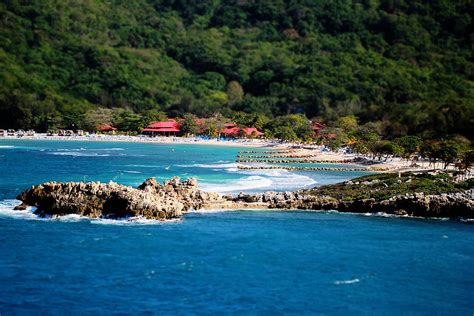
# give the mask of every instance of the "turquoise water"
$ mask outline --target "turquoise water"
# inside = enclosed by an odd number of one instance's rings
[[[220,189],[228,184],[251,191],[264,189],[264,184],[276,189],[301,187],[312,181],[321,184],[343,180],[361,173],[316,172],[296,173],[291,172],[253,173],[237,171],[232,162],[239,149],[204,146],[46,141],[1,141],[0,145],[0,311],[2,315],[32,313],[73,314],[147,313],[158,314],[317,314],[336,315],[359,314],[412,314],[471,315],[474,311],[474,277],[471,270],[474,265],[474,226],[452,221],[376,217],[326,212],[243,212],[191,213],[179,221],[162,223],[146,222],[130,224],[108,220],[93,220],[70,217],[59,220],[39,220],[28,211],[12,212],[15,195],[32,184],[50,180],[110,180],[136,186],[146,177],[197,176],[203,186]]]
[[[244,191],[252,192],[269,190],[284,191],[341,181],[367,173],[361,172],[289,172],[285,170],[238,170],[235,161],[237,153],[248,148],[176,144],[172,145],[140,143],[71,141],[0,140],[0,162],[3,176],[0,180],[0,199],[11,198],[29,186],[46,181],[98,181],[107,182],[111,180],[128,185],[137,186],[150,176],[162,180],[176,175],[183,178],[190,177],[197,177],[202,189],[233,193]]]

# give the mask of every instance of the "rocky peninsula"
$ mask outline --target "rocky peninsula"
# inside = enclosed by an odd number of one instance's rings
[[[59,216],[73,214],[95,218],[125,218],[141,216],[150,219],[159,219],[163,220],[175,218],[192,209],[200,209],[204,203],[222,200],[219,194],[205,192],[197,189],[197,180],[189,179],[181,182],[177,176],[160,184],[153,178],[148,179],[137,188],[122,185],[112,182],[107,183],[93,182],[86,183],[80,182],[67,182],[63,183],[49,182],[34,186],[20,194],[17,198],[24,202],[15,209],[24,209],[28,206],[36,206],[35,214],[42,217],[49,216]]]
[[[35,214],[42,217],[75,214],[95,218],[128,218],[143,217],[149,219],[165,220],[180,217],[185,213],[194,210],[225,209],[331,210],[356,213],[382,213],[407,216],[461,218],[468,219],[474,218],[474,198],[472,192],[474,181],[456,182],[448,175],[437,175],[406,173],[402,175],[390,174],[371,175],[332,185],[294,192],[267,192],[255,194],[241,193],[235,196],[202,191],[197,187],[197,180],[193,178],[181,181],[177,176],[160,184],[153,178],[148,179],[137,188],[122,185],[112,182],[106,184],[97,182],[68,182],[64,183],[50,182],[34,186],[20,194],[17,198],[24,202],[15,209],[24,209],[28,206],[36,206]]]

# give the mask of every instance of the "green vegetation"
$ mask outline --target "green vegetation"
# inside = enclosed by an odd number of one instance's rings
[[[371,175],[353,179],[345,183],[324,186],[308,191],[310,194],[321,195],[325,195],[346,201],[351,201],[372,198],[376,200],[384,200],[397,195],[418,193],[433,194],[437,194],[455,192],[461,192],[474,187],[474,183],[473,179],[462,182],[455,182],[451,175],[445,173],[434,175],[423,173],[419,174],[409,173],[403,173],[400,177],[395,173]]]
[[[303,113],[309,118],[317,118],[340,132],[328,144],[335,146],[359,140],[358,145],[362,152],[377,143],[370,138],[391,139],[408,135],[437,139],[461,135],[472,139],[474,110],[472,19],[473,5],[472,1],[344,0],[326,1],[284,0],[240,1],[231,0],[207,1],[175,0],[97,1],[45,0],[41,1],[7,0],[0,3],[0,128],[33,128],[44,131],[56,128],[93,129],[98,121],[112,123],[121,130],[135,132],[157,117],[175,117],[190,113],[207,118],[217,113],[236,121],[266,129],[269,135],[289,140],[307,140],[311,135],[294,114]],[[407,154],[419,145],[400,139],[393,143],[378,143],[381,153],[399,152],[402,147]],[[187,133],[195,128],[188,124]],[[222,120],[216,119],[214,129]]]

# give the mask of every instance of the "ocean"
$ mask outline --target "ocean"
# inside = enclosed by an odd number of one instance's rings
[[[361,171],[343,172],[325,171],[297,172],[282,170],[240,171],[234,161],[239,147],[111,142],[0,140],[0,314],[194,314],[324,314],[328,315],[371,314],[397,315],[409,314],[472,315],[474,311],[474,275],[474,226],[454,221],[356,215],[331,212],[261,211],[193,212],[173,222],[142,221],[134,223],[69,216],[61,219],[38,219],[29,211],[13,211],[15,195],[32,185],[47,181],[114,181],[136,187],[149,176],[162,180],[173,176],[198,177],[200,188],[227,193],[292,190],[343,181],[365,173]]]

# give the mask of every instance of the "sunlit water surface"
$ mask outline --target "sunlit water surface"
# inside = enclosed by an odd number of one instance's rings
[[[471,270],[474,265],[474,226],[452,221],[390,218],[322,212],[242,212],[192,213],[177,221],[164,223],[151,221],[134,223],[89,219],[70,216],[60,220],[36,218],[30,211],[12,211],[16,195],[31,185],[47,181],[113,181],[135,186],[148,177],[156,177],[160,180],[176,175],[183,177],[196,176],[203,189],[234,193],[241,191],[290,190],[341,181],[364,174],[360,172],[289,172],[284,170],[258,171],[239,171],[234,161],[239,148],[230,147],[128,143],[0,140],[0,314],[24,313],[89,314],[128,313],[191,314],[232,313],[257,314],[315,313],[320,314],[460,314],[471,315],[474,311],[474,277]]]

